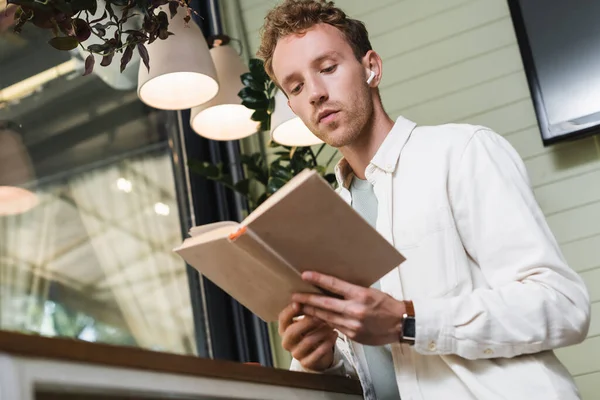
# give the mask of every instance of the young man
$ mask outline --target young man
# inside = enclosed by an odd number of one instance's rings
[[[372,49],[363,23],[349,18],[331,2],[288,0],[275,7],[266,17],[259,54],[265,61],[265,69],[287,96],[291,108],[318,137],[341,152],[344,158],[336,168],[340,195],[347,201],[408,259],[378,282],[373,288],[362,288],[318,273],[306,273],[303,278],[337,294],[343,299],[307,294],[296,294],[291,305],[281,313],[279,321],[284,346],[294,357],[292,369],[359,376],[366,398],[391,399],[512,399],[575,399],[579,397],[573,380],[551,350],[583,341],[588,331],[590,311],[589,296],[580,277],[566,265],[560,250],[533,195],[523,162],[511,146],[501,137],[485,127],[468,125],[419,126],[402,117],[393,122],[384,110],[377,88],[382,78],[382,59]],[[293,319],[303,313],[305,319]]]

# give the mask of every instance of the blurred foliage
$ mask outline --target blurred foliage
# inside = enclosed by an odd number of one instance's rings
[[[52,337],[76,338],[92,342],[106,343],[115,345],[138,346],[128,328],[112,326],[96,320],[91,316],[76,310],[71,310],[60,303],[42,299],[31,295],[22,296],[3,300],[13,304],[5,304],[5,313],[12,314],[9,318],[8,314],[3,322],[2,329],[30,334],[37,334]],[[26,304],[26,313],[22,313],[24,304]]]

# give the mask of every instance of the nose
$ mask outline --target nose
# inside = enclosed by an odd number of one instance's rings
[[[328,100],[328,96],[327,91],[323,83],[320,79],[315,79],[311,82],[310,89],[310,101],[311,105],[316,106],[320,105]]]

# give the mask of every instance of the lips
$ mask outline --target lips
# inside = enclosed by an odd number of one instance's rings
[[[332,116],[332,115],[337,113],[337,111],[335,110],[322,110],[318,115],[318,123],[325,122],[327,121],[328,117]]]

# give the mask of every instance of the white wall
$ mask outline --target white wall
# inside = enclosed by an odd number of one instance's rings
[[[571,266],[586,280],[593,304],[592,324],[587,340],[580,345],[556,351],[574,376],[585,400],[596,399],[600,390],[600,138],[590,138],[543,148],[507,4],[504,0],[339,0],[335,3],[350,15],[366,23],[374,49],[382,55],[384,62],[384,75],[381,91],[385,107],[394,119],[400,114],[421,124],[460,122],[487,125],[504,136],[513,144],[525,161],[540,205]],[[251,50],[255,54],[259,41],[258,31],[267,11],[276,1],[262,0],[241,0],[241,6]]]

